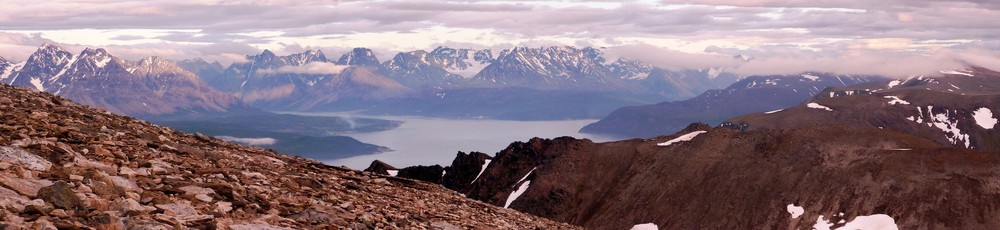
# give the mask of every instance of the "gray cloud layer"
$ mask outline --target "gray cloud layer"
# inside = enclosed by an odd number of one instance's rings
[[[353,46],[368,46],[388,57],[398,45],[392,42],[358,39],[361,34],[392,34],[401,37],[440,27],[446,31],[485,30],[485,35],[510,43],[502,43],[486,38],[446,32],[433,36],[427,45],[450,44],[486,47],[549,44],[615,46],[616,55],[629,55],[674,67],[727,66],[727,58],[738,54],[754,56],[759,66],[741,66],[741,71],[752,73],[794,69],[815,70],[837,67],[834,71],[909,74],[916,72],[902,61],[930,63],[932,68],[950,68],[969,59],[997,58],[1000,42],[1000,2],[984,0],[932,1],[928,0],[665,0],[658,3],[599,1],[557,2],[527,1],[439,1],[217,0],[127,1],[43,1],[14,0],[0,9],[0,30],[27,34],[19,31],[48,31],[90,29],[108,30],[129,29],[158,29],[166,32],[155,36],[119,35],[109,40],[123,42],[152,41],[135,44],[106,45],[120,55],[133,56],[158,55],[170,58],[205,57],[226,62],[238,61],[243,55],[259,52],[264,47],[292,52],[305,49],[321,48],[332,54]],[[26,55],[19,53],[46,40],[43,36],[0,34],[0,55],[17,59]],[[702,51],[694,53],[674,46],[707,41],[732,41],[708,46]],[[92,45],[85,40],[58,40],[65,44]],[[298,44],[302,38],[323,41],[307,45]],[[875,64],[886,62],[899,67],[890,68]],[[656,39],[671,39],[666,44]]]

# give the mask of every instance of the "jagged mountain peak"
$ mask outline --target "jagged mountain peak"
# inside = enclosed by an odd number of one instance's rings
[[[341,56],[336,63],[338,65],[363,66],[378,68],[381,67],[381,64],[375,56],[373,51],[370,49],[361,47],[357,47],[352,49],[351,51]]]

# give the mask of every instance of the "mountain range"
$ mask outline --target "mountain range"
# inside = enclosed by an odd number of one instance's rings
[[[797,75],[778,75],[750,76],[742,79],[723,89],[714,89],[706,91],[696,97],[684,100],[663,102],[649,105],[622,107],[616,110],[600,120],[582,128],[580,132],[603,134],[624,137],[638,137],[647,138],[676,132],[684,128],[689,124],[699,122],[711,124],[717,124],[735,116],[751,113],[771,111],[795,105],[822,92],[825,88],[835,86],[845,87],[868,82],[889,80],[878,76],[840,75],[825,73],[804,73]]]
[[[608,63],[600,50],[592,48],[556,47],[529,48],[521,47],[503,50],[496,55],[490,50],[479,50],[438,47],[430,51],[418,50],[399,53],[381,64],[371,49],[355,48],[334,61],[318,50],[281,56],[266,50],[262,54],[246,56],[247,62],[233,64],[219,74],[218,68],[206,62],[195,60],[184,61],[192,72],[205,72],[206,81],[217,89],[236,96],[248,104],[268,110],[299,111],[361,111],[373,114],[418,115],[440,117],[479,117],[524,120],[582,118],[600,117],[618,107],[671,99],[690,97],[708,89],[720,87],[736,80],[737,76],[714,69],[700,70],[669,71],[638,62],[621,59]],[[566,109],[550,111],[556,104]],[[532,97],[531,103],[522,103]]]

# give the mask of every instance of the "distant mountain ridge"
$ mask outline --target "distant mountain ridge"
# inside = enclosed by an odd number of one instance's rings
[[[181,68],[172,62],[156,57],[151,57],[136,61],[128,61],[114,56],[103,49],[87,48],[76,56],[58,46],[46,43],[33,53],[25,62],[17,64],[0,64],[6,67],[0,82],[17,86],[25,86],[59,95],[81,103],[106,109],[113,112],[142,117],[171,116],[199,116],[207,114],[234,112],[253,112],[254,110],[232,96],[217,91],[202,81],[200,77]]]
[[[939,76],[929,77],[920,76],[907,79],[889,80],[847,87],[831,88],[793,107],[769,113],[757,113],[736,117],[726,121],[722,126],[744,130],[779,129],[788,129],[818,124],[846,124],[865,127],[896,130],[936,141],[944,145],[988,151],[1000,151],[1000,131],[996,130],[997,116],[993,111],[1000,111],[1000,72],[982,68],[971,68],[970,70],[958,72],[946,71]]]
[[[221,91],[235,95],[246,103],[269,110],[312,111],[367,111],[374,114],[389,114],[455,117],[489,117],[509,119],[552,119],[585,118],[602,116],[614,108],[668,99],[679,99],[693,96],[705,90],[725,86],[739,78],[735,75],[723,72],[718,69],[670,71],[639,62],[622,59],[608,63],[599,48],[545,47],[537,48],[519,47],[503,50],[495,57],[493,51],[443,47],[438,47],[430,51],[418,50],[397,53],[390,60],[380,63],[373,50],[355,47],[335,60],[325,58],[319,50],[280,56],[266,50],[260,54],[247,56],[248,62],[231,64],[221,75],[205,70],[209,64],[192,59],[191,72],[206,72],[205,80]],[[587,111],[583,113],[543,111],[560,104],[577,106],[565,111]],[[444,108],[437,106],[445,104],[469,105]],[[592,104],[565,100],[590,100]],[[526,99],[533,101],[530,107],[525,108]],[[516,115],[504,110],[521,110]],[[522,92],[515,95],[504,92]]]
[[[776,110],[792,106],[820,93],[826,88],[832,86],[849,86],[869,82],[887,80],[887,78],[875,76],[845,75],[838,75],[826,73],[804,73],[796,75],[784,75],[750,76],[734,83],[725,89],[709,90],[696,97],[681,101],[672,101],[655,104],[620,108],[599,121],[583,127],[580,131],[587,133],[608,134],[625,137],[639,137],[648,138],[679,131],[691,123],[700,122],[712,124],[718,124],[727,119],[743,114]]]

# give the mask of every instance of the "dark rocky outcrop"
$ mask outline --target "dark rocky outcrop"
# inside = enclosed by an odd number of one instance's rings
[[[366,172],[370,172],[378,174],[387,175],[391,175],[390,171],[394,171],[398,172],[399,169],[379,160],[375,160],[370,164],[371,165],[362,171]]]
[[[445,168],[446,174],[442,179],[441,184],[450,189],[458,191],[464,191],[470,187],[471,185],[484,170],[492,159],[489,155],[479,152],[471,152],[467,154],[463,152],[458,152],[451,165]]]
[[[397,176],[403,178],[407,178],[433,183],[441,183],[443,177],[445,173],[445,168],[437,164],[432,166],[412,166],[400,169]]]

